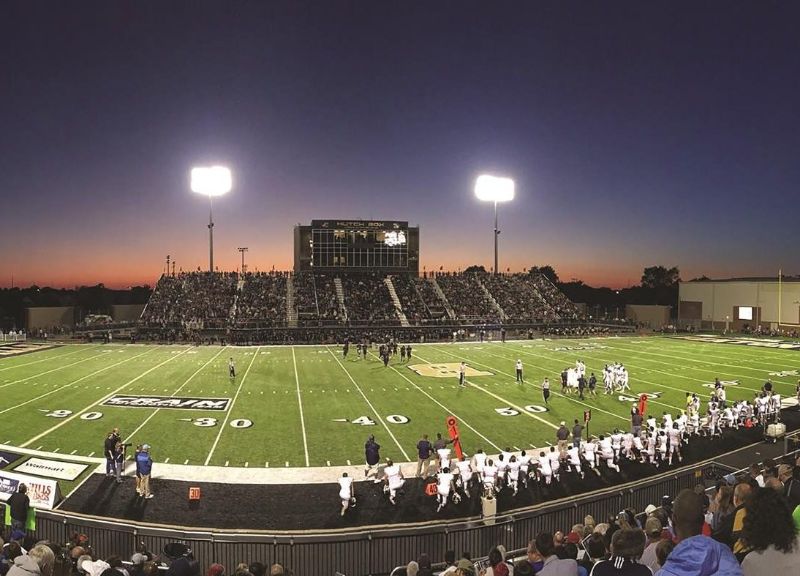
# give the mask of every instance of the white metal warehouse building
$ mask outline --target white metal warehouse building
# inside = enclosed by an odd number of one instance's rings
[[[683,282],[679,283],[679,307],[678,312],[679,324],[684,327],[690,325],[702,330],[722,330],[727,328],[738,332],[746,326],[753,328],[759,325],[764,329],[790,328],[800,326],[800,278],[788,278],[784,277],[779,281],[777,277],[771,278],[748,278],[721,280],[703,280]]]

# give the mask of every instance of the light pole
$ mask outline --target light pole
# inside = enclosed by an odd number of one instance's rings
[[[242,274],[246,273],[245,258],[245,254],[248,250],[248,247],[240,247],[236,249],[241,253],[241,261],[242,259],[241,270]]]
[[[219,166],[212,166],[208,167],[196,167],[191,170],[191,189],[193,192],[208,196],[209,200],[209,271],[214,272],[213,255],[213,197],[218,196],[222,196],[231,190],[232,184],[231,172],[227,167]]]
[[[488,175],[481,175],[476,179],[474,191],[477,198],[482,201],[494,202],[494,266],[493,271],[496,276],[498,273],[498,237],[500,233],[498,227],[497,206],[498,202],[504,202],[513,200],[515,191],[515,183],[511,178],[499,177]]]

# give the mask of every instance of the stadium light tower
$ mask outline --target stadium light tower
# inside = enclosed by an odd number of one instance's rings
[[[475,182],[475,195],[480,201],[494,202],[494,274],[498,275],[498,237],[501,231],[498,229],[497,206],[498,202],[505,202],[513,200],[515,192],[515,184],[513,179],[504,177],[500,177],[489,175],[480,175]]]
[[[213,197],[223,195],[230,191],[232,186],[232,179],[230,170],[226,167],[220,166],[211,166],[207,167],[196,167],[191,169],[191,190],[196,193],[209,196],[209,222],[208,226],[209,232],[209,271],[214,272],[213,255]]]

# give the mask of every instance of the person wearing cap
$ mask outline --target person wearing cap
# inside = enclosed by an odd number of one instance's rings
[[[559,427],[556,432],[557,445],[561,460],[566,458],[567,443],[570,435],[569,429],[566,426],[565,421],[561,421]]]
[[[473,563],[469,559],[461,558],[456,565],[456,576],[476,576],[475,567]]]
[[[647,539],[644,550],[640,559],[640,563],[648,567],[654,573],[661,568],[656,552],[656,548],[661,539],[663,527],[660,520],[654,516],[648,516],[644,527],[644,531]]]
[[[137,494],[146,499],[151,499],[153,495],[150,490],[150,480],[153,462],[150,455],[150,446],[147,444],[143,444],[140,451],[136,454],[137,489]]]

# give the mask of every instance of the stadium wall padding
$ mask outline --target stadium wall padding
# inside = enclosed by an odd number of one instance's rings
[[[231,573],[239,562],[282,563],[296,574],[333,574],[337,572],[352,576],[389,574],[395,567],[406,564],[424,552],[435,562],[441,562],[446,550],[455,550],[459,555],[468,550],[474,558],[485,556],[492,547],[502,543],[508,550],[524,548],[540,531],[569,530],[573,524],[582,522],[585,514],[591,514],[599,524],[615,516],[624,508],[632,507],[639,513],[649,504],[659,505],[663,495],[676,496],[681,489],[693,487],[701,479],[710,480],[719,475],[713,462],[674,472],[621,489],[614,487],[597,492],[510,512],[497,517],[494,524],[475,518],[462,521],[359,530],[347,532],[310,532],[263,534],[248,532],[226,532],[183,530],[71,514],[60,511],[37,511],[36,539],[47,539],[54,542],[67,542],[73,533],[86,534],[94,550],[101,559],[117,553],[127,559],[133,552],[137,543],[143,542],[152,553],[161,554],[166,544],[179,541],[190,547],[204,574],[210,563],[219,562]]]
[[[139,319],[145,307],[145,304],[125,304],[123,305],[112,305],[112,313],[111,315],[114,322],[135,322]]]
[[[759,322],[767,327],[778,322],[778,306],[779,284],[776,280],[767,281],[713,281],[681,282],[679,289],[679,302],[700,302],[702,306],[702,322],[722,329],[728,316],[732,326],[736,328],[735,308],[747,306],[760,309]],[[784,280],[781,284],[780,324],[800,324],[800,282]],[[684,311],[681,307],[680,319],[694,319],[684,315]],[[755,325],[755,319],[748,324]]]

